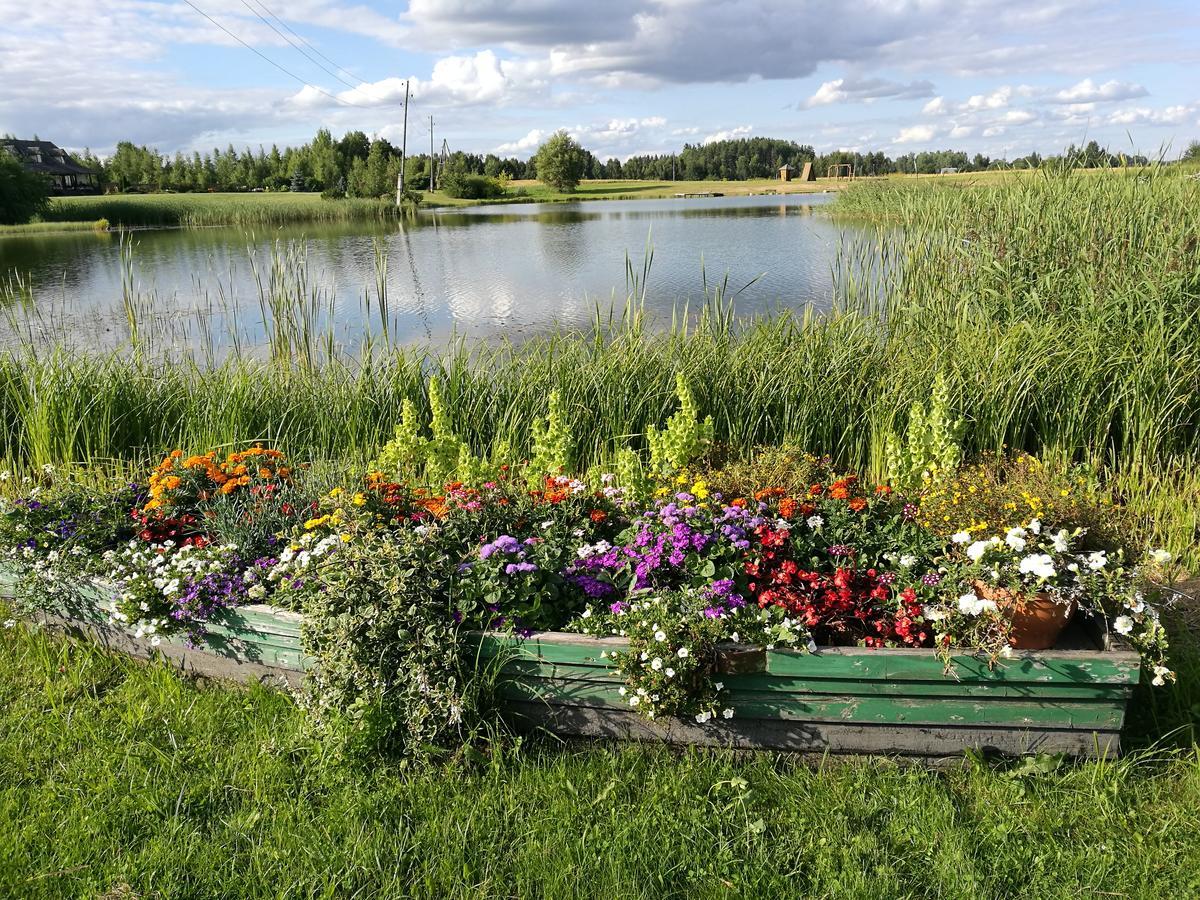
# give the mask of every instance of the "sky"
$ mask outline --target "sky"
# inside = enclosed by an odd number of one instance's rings
[[[1200,135],[1200,0],[857,0],[850,4],[794,0],[355,0],[0,0],[0,132],[49,140],[71,149],[107,153],[122,139],[168,152],[306,142],[320,126],[341,134],[353,128],[400,143],[405,80],[410,81],[409,150],[429,149],[431,114],[437,148],[526,157],[553,131],[564,127],[600,158],[674,152],[686,144],[753,135],[787,138],[825,150],[904,152],[950,148],[1002,158],[1051,153],[1094,139],[1112,149],[1175,157]]]

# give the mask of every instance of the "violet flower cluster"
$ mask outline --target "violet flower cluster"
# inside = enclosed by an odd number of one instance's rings
[[[680,493],[670,500],[660,501],[636,518],[621,536],[622,542],[615,545],[604,543],[583,547],[564,573],[568,580],[580,588],[590,599],[606,599],[632,591],[676,587],[688,581],[696,560],[733,560],[750,547],[756,529],[765,523],[763,503],[753,507],[723,506],[712,508],[697,505],[690,494]]]

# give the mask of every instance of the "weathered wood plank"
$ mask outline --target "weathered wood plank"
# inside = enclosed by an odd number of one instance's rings
[[[965,749],[1014,755],[1037,753],[1061,753],[1078,757],[1103,757],[1120,755],[1120,732],[1098,729],[1094,731],[1047,728],[1000,728],[984,726],[901,726],[852,723],[738,719],[714,721],[701,725],[675,720],[652,723],[629,711],[550,705],[538,702],[514,701],[508,705],[508,720],[521,730],[548,730],[557,735],[754,750],[773,750],[809,754],[837,754],[915,756],[928,760],[959,758]]]
[[[734,691],[765,691],[781,696],[850,695],[1007,698],[1124,701],[1132,693],[1132,684],[1048,682],[993,682],[959,681],[949,678],[925,681],[882,681],[862,679],[805,678],[756,673],[748,675],[727,675],[718,677],[726,687]],[[526,659],[515,659],[507,662],[502,669],[506,677],[523,679],[572,680],[620,686],[625,680],[612,668],[590,665],[540,662]]]
[[[793,694],[780,697],[768,692],[730,692],[726,703],[741,717],[760,719],[788,719],[886,724],[1029,726],[1117,730],[1123,722],[1124,703],[1111,701],[1024,700],[1004,698],[907,697],[885,696],[804,696]],[[517,700],[542,701],[556,705],[569,704],[628,710],[628,701],[619,694],[616,685],[577,681],[522,680],[502,682],[498,689],[503,697]]]
[[[175,641],[164,640],[156,648],[148,640],[136,638],[126,630],[114,627],[103,621],[84,622],[41,612],[35,619],[50,629],[90,640],[109,650],[144,659],[161,658],[169,662],[183,673],[217,679],[247,682],[255,681],[271,686],[283,688],[300,686],[304,674],[297,669],[274,664],[269,660],[258,661],[234,655],[223,655],[218,648],[208,647],[193,649]]]

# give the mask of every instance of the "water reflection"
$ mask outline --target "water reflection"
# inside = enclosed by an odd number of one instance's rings
[[[431,211],[401,222],[311,225],[268,229],[228,228],[135,232],[136,289],[143,305],[174,327],[203,320],[206,333],[218,335],[236,325],[246,343],[265,341],[254,266],[267,273],[273,252],[290,245],[302,248],[309,274],[306,290],[319,296],[322,314],[346,341],[378,330],[377,309],[372,313],[377,242],[387,254],[386,291],[390,337],[400,341],[440,340],[452,334],[485,337],[520,335],[556,323],[583,327],[598,307],[625,300],[627,256],[639,273],[648,239],[655,249],[646,297],[650,316],[669,323],[673,306],[703,300],[703,270],[710,286],[725,277],[732,289],[754,283],[736,298],[739,315],[760,314],[776,307],[828,306],[832,290],[831,270],[847,228],[814,211],[829,198],[818,195],[753,197],[528,204]],[[60,326],[119,335],[124,319],[120,249],[116,235],[84,232],[0,239],[0,279],[18,273],[31,281],[38,309]]]

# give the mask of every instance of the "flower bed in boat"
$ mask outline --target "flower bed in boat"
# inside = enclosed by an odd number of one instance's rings
[[[668,717],[651,722],[629,709],[624,681],[608,659],[613,651],[627,649],[628,641],[556,632],[537,633],[526,637],[494,632],[477,633],[481,656],[502,666],[498,689],[502,714],[519,729],[544,729],[559,735],[813,753],[896,754],[935,758],[959,754],[968,749],[1014,754],[1048,752],[1090,756],[1118,754],[1126,704],[1140,673],[1139,654],[1119,645],[1100,650],[1104,638],[1076,623],[1053,650],[1021,653],[993,664],[971,655],[953,656],[948,665],[931,650],[829,647],[810,652],[727,644],[717,647],[715,666],[730,715],[701,723]],[[80,596],[91,600],[43,617],[50,624],[79,631],[113,649],[143,657],[157,654],[198,675],[298,686],[309,664],[301,645],[302,615],[256,603],[221,612],[194,646],[178,637],[134,636],[111,622],[111,590],[97,584]]]

